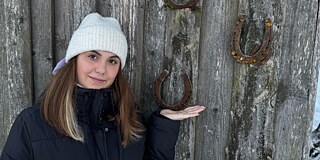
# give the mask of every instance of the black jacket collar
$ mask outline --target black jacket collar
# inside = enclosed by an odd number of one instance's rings
[[[87,89],[77,86],[75,90],[75,105],[76,111],[78,114],[78,119],[80,123],[84,123],[90,125],[94,127],[104,127],[102,126],[106,120],[107,115],[111,116],[115,116],[118,112],[118,111],[117,107],[113,104],[112,99],[112,90],[111,88],[99,89]]]

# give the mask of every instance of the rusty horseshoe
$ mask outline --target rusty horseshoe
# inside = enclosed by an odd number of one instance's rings
[[[165,4],[170,8],[175,9],[192,8],[200,1],[198,0],[190,0],[187,2],[183,4],[178,4],[176,3],[172,0],[164,0]]]
[[[155,80],[153,84],[153,94],[156,102],[161,108],[162,109],[170,109],[176,111],[182,110],[186,108],[188,104],[191,99],[192,93],[192,89],[190,80],[187,74],[185,73],[182,75],[184,84],[184,94],[181,100],[177,103],[173,105],[169,105],[164,102],[161,97],[161,85],[164,80],[167,76],[168,75],[168,71],[166,70],[164,70]]]
[[[271,57],[272,53],[270,46],[271,36],[272,24],[270,19],[266,19],[265,22],[265,32],[261,45],[256,45],[254,49],[251,51],[250,55],[244,54],[243,53],[240,48],[239,42],[240,42],[241,31],[243,24],[245,20],[243,15],[239,16],[234,29],[232,40],[232,51],[231,53],[233,57],[238,61],[236,62],[247,64],[254,64],[261,65],[265,63]]]

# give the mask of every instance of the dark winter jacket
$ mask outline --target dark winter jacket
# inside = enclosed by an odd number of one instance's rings
[[[140,138],[124,147],[121,143],[121,134],[118,123],[110,122],[105,120],[102,115],[108,114],[112,115],[118,112],[116,108],[112,105],[110,97],[111,93],[111,89],[93,90],[80,88],[78,87],[76,91],[76,100],[75,104],[77,111],[78,122],[84,132],[85,142],[83,143],[57,133],[55,129],[49,126],[47,122],[41,117],[39,106],[29,107],[22,111],[17,117],[12,127],[5,146],[2,153],[0,160],[70,160],[74,159],[81,160],[158,160],[165,160],[174,159],[175,147],[179,130],[179,121],[173,121],[162,116],[157,112],[153,113],[150,118],[146,131],[142,133]],[[144,123],[142,119],[140,123]]]

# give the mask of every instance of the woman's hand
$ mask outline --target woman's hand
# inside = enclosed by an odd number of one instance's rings
[[[196,105],[198,106],[193,106],[185,108],[184,110],[178,111],[173,111],[169,109],[164,109],[160,111],[160,114],[172,120],[181,120],[189,118],[198,116],[200,112],[201,112],[206,109],[205,108],[204,106]]]

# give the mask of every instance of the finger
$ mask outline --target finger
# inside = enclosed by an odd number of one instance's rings
[[[205,107],[201,107],[203,108],[199,108],[193,112],[199,113],[205,110]]]
[[[191,113],[198,113],[203,111],[204,109],[205,111],[205,107],[203,106],[199,106],[201,107],[192,108],[194,109],[185,110],[186,112]]]
[[[189,118],[195,117],[201,115],[199,113],[203,111],[204,109],[205,111],[205,107],[201,107],[201,108],[196,109],[198,110],[191,111],[187,111],[183,112],[182,116],[184,119]]]
[[[185,109],[190,110],[191,109],[192,111],[192,109],[201,107],[201,105],[197,105],[193,106],[190,106]]]
[[[206,108],[203,106],[198,105],[196,106],[187,107],[187,108],[183,110],[187,111],[190,111],[197,110],[201,108]]]
[[[182,120],[195,117],[199,116],[199,114],[186,114],[188,115],[183,115],[179,118],[182,118],[179,120]]]
[[[200,115],[199,112],[186,112],[188,113],[179,114],[183,117],[187,117],[185,118],[194,117]]]

